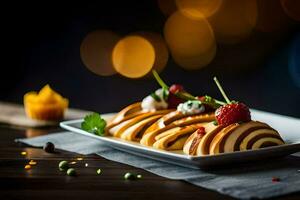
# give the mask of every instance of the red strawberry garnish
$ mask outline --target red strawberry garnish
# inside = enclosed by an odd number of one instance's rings
[[[182,85],[178,84],[174,84],[170,86],[172,87],[169,88],[169,92],[173,94],[176,94],[178,92],[184,91],[184,89]]]
[[[245,104],[241,103],[233,103],[229,104],[222,106],[215,111],[215,114],[218,124],[221,125],[227,126],[234,123],[245,122],[250,121],[251,119],[250,111],[248,107]]]
[[[230,101],[216,77],[214,77],[214,81],[215,81],[220,91],[227,103],[227,104],[220,107],[215,111],[215,116],[219,125],[222,125],[227,126],[234,123],[246,122],[251,120],[250,110],[249,109],[245,104],[241,103],[237,103]]]
[[[184,91],[184,89],[182,85],[177,84],[173,84],[169,89],[168,103],[168,107],[169,109],[173,109],[177,108],[177,106],[181,103],[183,103],[183,100],[175,95],[175,94],[179,92]]]

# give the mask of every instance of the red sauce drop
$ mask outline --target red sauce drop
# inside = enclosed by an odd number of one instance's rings
[[[198,136],[199,135],[203,135],[201,136],[205,135],[206,131],[205,133],[205,128],[203,127],[199,127],[197,131]]]
[[[279,182],[281,180],[277,177],[272,177],[272,182]]]

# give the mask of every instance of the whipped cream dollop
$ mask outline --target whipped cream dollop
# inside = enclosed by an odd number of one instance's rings
[[[155,90],[155,94],[157,98],[156,100],[153,96],[149,95],[143,99],[141,106],[143,110],[148,111],[154,111],[158,110],[167,109],[168,108],[168,104],[165,99],[164,95],[169,95],[167,94],[163,94],[168,91],[166,91],[164,92],[162,88]]]
[[[187,114],[188,115],[201,113],[205,111],[205,107],[204,106],[200,101],[196,100],[189,100],[183,103],[180,103],[177,108],[177,111],[179,111],[184,114]]]

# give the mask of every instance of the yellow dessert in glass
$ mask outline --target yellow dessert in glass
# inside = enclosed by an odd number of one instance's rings
[[[24,96],[24,105],[27,116],[33,119],[42,120],[53,121],[57,121],[63,119],[65,110],[67,109],[69,103],[68,99],[64,98],[59,94],[52,89],[49,85],[45,85],[39,92],[34,92],[34,91],[26,93]]]

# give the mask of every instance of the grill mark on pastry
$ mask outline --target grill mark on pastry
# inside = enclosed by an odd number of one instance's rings
[[[213,139],[224,127],[220,125],[219,126],[214,129],[214,130],[209,133],[207,133],[207,137],[208,137],[205,142],[207,142],[203,145],[205,145],[203,149],[203,154],[209,154],[209,151],[210,145]]]
[[[166,114],[164,113],[169,112],[169,110],[158,110],[160,111],[150,112],[144,113],[144,114],[135,118],[130,119],[131,121],[127,122],[129,123],[119,128],[114,134],[114,136],[118,137],[119,136],[125,131],[123,130],[125,130],[131,126],[147,118],[157,115]],[[137,120],[139,121],[136,121]],[[137,122],[134,122],[135,121]]]
[[[213,116],[210,112],[210,114],[204,114],[206,115],[200,114],[201,115],[197,114],[200,116],[189,116],[185,118],[187,119],[182,119],[177,121],[173,121],[175,122],[171,124],[175,124],[175,125],[180,127],[185,126],[186,126],[202,122],[209,122],[213,120],[214,118],[214,114]]]
[[[180,116],[174,117],[178,114],[181,114],[177,111],[171,111],[170,113],[166,114],[150,126],[149,126],[147,130],[145,130],[146,135],[147,134],[151,132],[155,131],[166,126],[167,126],[173,122],[184,117],[185,116]],[[162,122],[163,126],[161,127],[160,123],[161,124]]]
[[[135,137],[137,139],[141,139],[144,134],[145,131],[154,123],[156,122],[148,122],[148,123],[144,125],[142,129],[139,131]]]
[[[240,135],[237,139],[234,145],[234,151],[239,151],[240,147],[239,149],[241,143],[246,136],[250,134],[250,133],[259,129],[266,129],[275,130],[273,129],[272,128],[267,126],[259,125],[260,126],[251,127],[249,128]]]
[[[169,142],[168,142],[166,146],[169,147],[173,145],[176,141],[187,136],[188,135],[192,133],[190,132],[186,132],[188,133],[185,133],[181,135],[180,135],[173,140]]]
[[[174,112],[170,113],[170,116],[165,116],[165,118],[162,118],[164,125],[166,126],[171,123],[175,121],[183,118],[187,116],[183,114],[180,112],[176,111],[173,113]]]
[[[185,118],[188,118],[184,121],[178,120],[178,121],[173,122],[162,128],[160,128],[151,132],[147,133],[146,134],[146,135],[150,134],[152,135],[151,137],[154,138],[158,136],[159,134],[163,133],[163,132],[176,127],[184,127],[195,124],[200,123],[208,122],[211,121],[212,117],[214,120],[214,114],[212,113],[208,114],[204,114],[206,115],[201,114],[198,116],[189,116]],[[181,121],[181,123],[179,122]],[[149,137],[151,136],[147,136]]]
[[[145,114],[145,112],[136,112],[136,113],[126,116],[122,119],[116,122],[113,122],[106,127],[107,131],[108,130],[114,127],[123,122],[131,119],[135,117],[137,117],[143,114]]]
[[[117,123],[125,117],[127,116],[131,116],[129,115],[132,114],[139,112],[139,114],[142,110],[141,106],[141,102],[138,102],[134,103],[122,109],[119,113],[115,115],[111,121],[111,123]]]
[[[247,149],[251,149],[252,145],[258,140],[263,138],[266,137],[276,138],[282,141],[283,141],[279,135],[277,135],[269,133],[263,133],[265,134],[261,134],[256,136],[249,140],[249,142],[248,142],[246,147]]]
[[[223,153],[224,151],[225,143],[232,132],[238,128],[238,126],[236,126],[234,127],[228,131],[224,137],[221,141],[219,145],[219,149],[220,153]]]
[[[150,141],[154,140],[155,142],[155,137],[160,134],[172,128],[175,128],[174,124],[169,124],[169,125],[164,127],[148,133],[143,135],[143,136],[140,143],[147,146],[150,146],[154,143],[149,144],[149,139]]]

